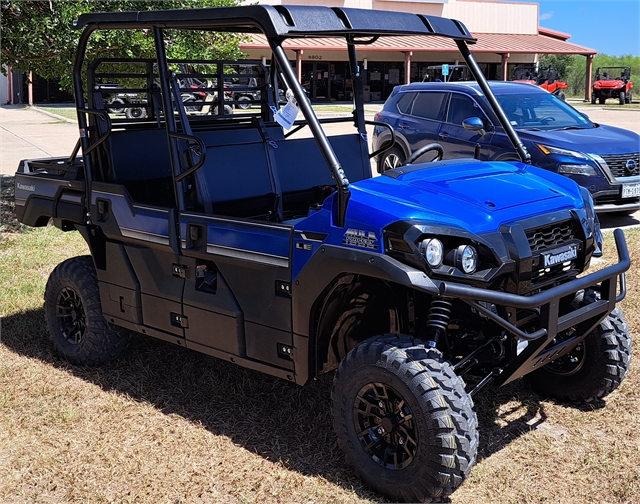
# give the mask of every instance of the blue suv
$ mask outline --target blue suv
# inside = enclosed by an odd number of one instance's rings
[[[546,91],[527,84],[508,82],[490,82],[491,87],[501,107],[531,155],[532,164],[567,176],[589,189],[595,202],[597,212],[633,213],[640,208],[640,136],[634,132],[591,122],[588,117]],[[396,87],[375,120],[390,125],[395,131],[395,142],[392,148],[378,156],[378,172],[383,172],[404,162],[412,152],[429,143],[438,142],[444,149],[444,158],[476,157],[481,160],[520,161],[518,155],[479,86],[476,82],[462,82],[444,83],[417,83]],[[373,138],[374,151],[383,146],[391,139],[390,129],[376,125]]]

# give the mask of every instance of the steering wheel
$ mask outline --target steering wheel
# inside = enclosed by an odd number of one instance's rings
[[[444,150],[442,146],[438,143],[431,143],[420,148],[411,154],[401,166],[406,166],[412,164],[423,155],[430,151],[434,150],[438,152],[435,157],[430,162],[438,161],[442,161],[444,154]]]
[[[546,116],[539,119],[537,119],[541,122],[545,122],[556,121],[555,117],[550,116]]]

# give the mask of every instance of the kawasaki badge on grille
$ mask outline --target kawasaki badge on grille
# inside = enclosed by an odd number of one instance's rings
[[[578,252],[576,245],[570,245],[570,246],[561,248],[548,252],[542,254],[544,258],[544,266],[548,267],[563,263],[577,258]]]

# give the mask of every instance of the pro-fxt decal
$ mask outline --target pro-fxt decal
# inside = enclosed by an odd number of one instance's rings
[[[375,232],[355,229],[348,229],[343,236],[342,244],[370,249],[378,249],[378,240]]]

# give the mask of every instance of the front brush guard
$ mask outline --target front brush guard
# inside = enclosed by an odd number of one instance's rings
[[[441,296],[462,300],[513,335],[528,342],[527,347],[495,377],[494,384],[503,385],[529,373],[566,354],[574,348],[610,313],[614,310],[616,303],[624,299],[626,292],[625,272],[630,268],[630,259],[623,230],[615,229],[614,234],[618,257],[618,263],[583,277],[575,279],[558,286],[533,295],[521,295],[487,290],[456,283],[433,281],[438,287]],[[509,309],[523,309],[539,311],[540,328],[532,333],[526,333],[481,303],[494,304]],[[585,289],[592,289],[600,292],[600,299],[564,315],[559,315],[559,309],[562,299]],[[571,337],[549,348],[548,347],[558,334],[570,328],[575,329]],[[617,294],[619,279],[620,293]]]

